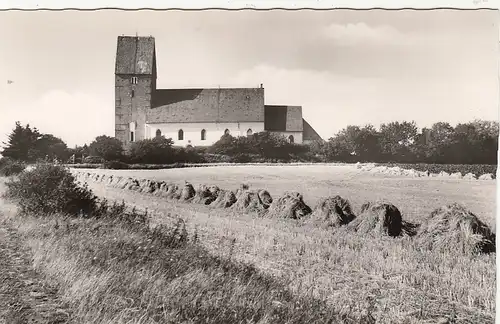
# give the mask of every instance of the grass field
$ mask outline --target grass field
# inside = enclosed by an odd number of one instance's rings
[[[356,235],[339,229],[333,232],[295,221],[287,220],[263,219],[251,214],[240,214],[199,205],[168,202],[161,198],[126,190],[107,188],[104,184],[88,182],[97,195],[113,200],[122,200],[151,212],[153,225],[171,223],[179,216],[188,222],[188,231],[198,230],[202,242],[211,253],[226,256],[253,264],[266,273],[278,276],[288,282],[288,287],[299,296],[312,296],[326,301],[340,311],[348,313],[372,312],[379,323],[435,323],[444,318],[453,319],[458,323],[493,323],[495,311],[495,255],[467,256],[453,250],[439,252],[422,250],[415,242],[407,238],[394,239]],[[356,213],[364,202],[377,199],[389,200],[401,210],[405,219],[417,222],[433,210],[443,205],[454,202],[462,203],[491,227],[495,228],[495,199],[496,181],[472,181],[434,178],[407,178],[366,173],[351,167],[325,166],[250,167],[237,166],[208,168],[157,170],[88,170],[92,172],[176,182],[181,185],[185,180],[194,184],[215,184],[225,189],[237,189],[242,182],[254,188],[266,188],[275,197],[286,191],[297,191],[303,193],[305,202],[313,207],[320,197],[338,194],[350,200]]]
[[[310,166],[239,166],[157,170],[88,170],[89,172],[161,181],[169,181],[182,184],[186,181],[191,182],[196,188],[198,184],[213,184],[225,189],[236,190],[241,183],[247,183],[252,188],[263,188],[268,190],[273,197],[282,194],[286,191],[297,191],[303,194],[305,202],[313,207],[322,196],[339,195],[349,200],[357,212],[362,204],[369,200],[382,199],[388,200],[398,207],[407,219],[418,221],[435,209],[445,204],[456,202],[462,203],[493,227],[496,211],[495,201],[496,197],[496,181],[472,181],[452,179],[432,178],[416,178],[400,177],[363,172],[352,166]]]

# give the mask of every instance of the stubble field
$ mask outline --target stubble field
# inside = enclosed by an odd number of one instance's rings
[[[442,252],[422,250],[411,238],[393,238],[360,235],[342,230],[326,230],[304,222],[282,219],[261,218],[256,215],[212,208],[208,206],[175,202],[151,195],[108,187],[103,183],[88,181],[91,189],[99,196],[128,203],[151,212],[152,224],[172,224],[178,216],[187,221],[189,231],[198,231],[203,243],[211,253],[226,256],[253,264],[266,273],[282,277],[296,294],[304,296],[311,295],[327,301],[340,311],[348,313],[371,313],[378,323],[434,323],[447,320],[462,323],[493,323],[495,311],[495,254],[475,256],[467,256],[452,250]],[[313,208],[321,197],[339,195],[349,200],[357,215],[362,204],[368,201],[382,199],[393,203],[403,213],[403,219],[419,223],[434,209],[456,201],[468,208],[493,229],[495,225],[496,181],[474,181],[433,178],[409,178],[367,173],[353,167],[333,166],[283,166],[279,167],[235,166],[161,170],[72,170],[76,172],[86,172],[171,182],[182,185],[186,180],[196,186],[206,184],[234,190],[244,183],[255,189],[267,189],[274,198],[287,191],[297,191],[303,194],[305,202]]]

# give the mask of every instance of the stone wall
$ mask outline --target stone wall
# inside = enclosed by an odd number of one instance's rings
[[[135,141],[140,140],[145,138],[145,133],[146,115],[151,106],[151,94],[153,87],[152,76],[148,75],[136,75],[137,79],[137,84],[132,84],[132,75],[115,75],[115,137],[124,143],[125,147],[128,147],[130,143],[130,134],[129,123],[133,122],[137,125],[134,136]]]

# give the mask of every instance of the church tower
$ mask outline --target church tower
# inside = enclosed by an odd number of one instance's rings
[[[155,51],[155,41],[153,37],[147,37],[119,36],[117,43],[117,50],[115,72],[115,137],[123,143],[125,148],[129,147],[131,142],[139,141],[145,138],[145,129],[147,112],[151,107],[151,98],[153,93],[156,89],[156,76],[157,78]]]

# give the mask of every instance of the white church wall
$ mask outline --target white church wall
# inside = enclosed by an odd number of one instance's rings
[[[172,138],[175,146],[184,146],[188,145],[197,146],[208,146],[218,141],[227,128],[232,136],[243,136],[247,135],[247,131],[250,129],[252,133],[260,132],[264,131],[264,122],[243,122],[239,123],[164,123],[146,124],[146,138],[155,138],[157,130],[160,130],[162,135],[166,138]],[[179,130],[183,129],[183,140],[178,139]],[[205,140],[202,140],[201,133],[203,129],[206,131],[205,136],[206,134]]]
[[[303,142],[303,132],[299,131],[274,131],[271,133],[279,134],[289,139],[289,136],[292,135],[294,140],[294,143],[298,144],[302,144]]]

